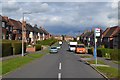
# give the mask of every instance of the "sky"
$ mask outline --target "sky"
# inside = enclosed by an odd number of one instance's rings
[[[26,22],[31,24],[33,27],[36,23],[38,27],[42,26],[43,27],[49,32],[52,34],[57,35],[71,35],[75,36],[78,35],[86,30],[90,30],[95,27],[99,27],[103,29],[104,30],[108,27],[112,27],[118,25],[118,0],[117,1],[113,0],[102,0],[98,2],[93,0],[90,1],[86,0],[82,1],[84,0],[79,1],[77,0],[61,0],[61,2],[56,0],[44,0],[44,2],[41,0],[5,0],[1,2],[0,3],[2,3],[0,6],[2,8],[1,11],[0,11],[3,16],[7,16],[10,18],[22,21],[23,18],[22,17],[24,12],[30,13],[31,14],[26,14],[24,15]]]

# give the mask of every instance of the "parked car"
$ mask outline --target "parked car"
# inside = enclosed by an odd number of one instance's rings
[[[86,49],[84,44],[78,44],[76,47],[76,48],[75,52],[78,53],[85,53],[83,54],[87,53],[87,49]]]
[[[57,47],[56,46],[52,46],[50,49],[50,53],[57,53],[58,51]]]

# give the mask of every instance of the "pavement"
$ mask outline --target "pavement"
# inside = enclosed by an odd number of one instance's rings
[[[86,77],[86,79],[93,78],[96,80],[96,78],[99,79],[105,80],[107,79],[103,79],[105,78],[97,72],[87,64],[85,62],[81,61],[80,56],[76,55],[72,52],[69,52],[68,50],[68,46],[66,42],[64,42],[61,49],[60,49],[58,53],[54,54],[48,54],[39,59],[35,60],[32,62],[14,71],[3,76],[3,78],[53,78],[59,80],[63,79],[70,78],[74,80],[79,80],[83,78],[85,79]]]

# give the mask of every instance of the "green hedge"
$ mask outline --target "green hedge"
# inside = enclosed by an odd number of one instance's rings
[[[37,44],[44,45],[49,45],[50,46],[56,42],[57,42],[57,40],[53,38],[52,38],[45,40],[41,41],[37,41]]]
[[[12,48],[12,44],[9,42],[7,43],[2,43],[2,57],[7,56],[9,56],[13,54]]]
[[[97,51],[97,55],[98,57],[102,57],[109,58],[113,60],[118,60],[116,61],[120,60],[120,49],[114,49],[102,48],[98,48]],[[89,54],[93,54],[93,50],[94,52],[93,48],[90,48],[89,50],[88,48],[88,52]]]
[[[20,54],[22,53],[22,42],[21,41],[13,40],[2,40],[2,57],[13,55]],[[26,52],[26,43],[24,43],[24,52]],[[7,48],[8,48],[8,49],[7,50]]]
[[[36,44],[35,47],[36,51],[41,50],[41,48],[42,48],[40,44]]]
[[[102,48],[98,48],[97,51],[97,56],[101,57],[105,57],[108,58],[108,57],[113,60],[118,60],[116,61],[120,60],[120,49],[112,49]]]

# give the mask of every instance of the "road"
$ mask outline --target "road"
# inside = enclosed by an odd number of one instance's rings
[[[72,52],[69,52],[68,50],[68,46],[66,42],[64,42],[62,46],[62,47],[57,54],[51,54],[45,55],[45,56],[30,63],[19,69],[4,76],[4,78],[53,78],[61,80],[59,79],[63,78],[104,78],[92,68],[84,62],[83,63],[80,59],[80,56],[77,55]]]

